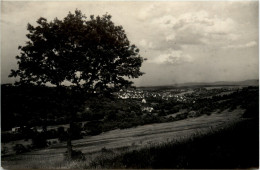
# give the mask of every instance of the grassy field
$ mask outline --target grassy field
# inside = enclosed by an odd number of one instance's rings
[[[220,113],[216,111],[210,115],[204,115],[199,117],[182,120],[174,122],[153,124],[141,126],[135,128],[123,129],[117,129],[94,136],[89,136],[79,140],[74,140],[73,143],[74,149],[82,151],[86,159],[81,161],[80,160],[76,161],[68,162],[64,159],[64,154],[66,150],[66,143],[59,143],[47,148],[33,151],[26,153],[2,157],[2,166],[7,169],[14,168],[63,168],[85,168],[130,167],[134,168],[137,167],[157,167],[156,164],[143,164],[137,161],[138,166],[131,164],[131,161],[125,161],[126,158],[131,160],[131,154],[139,154],[147,160],[154,160],[154,158],[146,158],[142,154],[142,150],[144,149],[144,155],[151,155],[150,151],[145,151],[150,148],[156,148],[160,151],[165,146],[182,143],[186,141],[193,140],[198,137],[218,131],[235,123],[244,120],[241,116],[245,111],[241,109],[237,109],[231,112],[227,110]],[[108,163],[116,161],[112,159],[112,158],[124,161],[114,164]],[[122,156],[122,154],[130,154],[129,156]],[[159,153],[159,151],[155,151],[154,154]],[[212,144],[216,144],[216,142],[211,142]],[[180,147],[185,148],[182,144]],[[176,153],[174,150],[172,153]],[[158,167],[159,168],[165,168],[163,167]]]
[[[167,169],[178,168],[193,169],[204,168],[209,169],[216,168],[214,169],[231,168],[259,168],[259,143],[258,120],[245,120],[223,129],[215,131],[202,135],[197,135],[192,137],[185,141],[179,142],[173,142],[145,148],[140,150],[134,150],[120,155],[113,158],[109,158],[99,157],[86,168],[160,168]]]

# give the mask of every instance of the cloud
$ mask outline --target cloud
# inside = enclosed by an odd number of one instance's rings
[[[202,46],[210,46],[221,47],[226,46],[231,43],[240,39],[240,35],[236,32],[237,24],[232,18],[228,17],[222,17],[215,15],[211,14],[207,11],[201,10],[202,11],[188,12],[184,12],[179,15],[176,15],[168,13],[163,15],[153,16],[147,26],[151,30],[147,30],[147,35],[145,36],[150,38],[142,39],[139,43],[140,47],[145,49],[156,50],[162,52],[158,55],[155,55],[148,61],[152,63],[163,64],[173,64],[177,65],[187,63],[193,61],[193,59],[189,54],[188,56],[187,46],[193,46],[198,48]],[[150,6],[147,10],[152,8]]]
[[[142,21],[146,19],[151,16],[152,11],[155,9],[155,5],[153,4],[150,5],[142,9],[138,14],[138,19],[142,20]]]
[[[256,46],[257,46],[257,42],[255,41],[251,41],[245,44],[231,45],[226,46],[225,48],[250,48]]]
[[[184,53],[183,51],[179,50],[172,50],[172,49],[167,52],[168,53],[161,54],[157,57],[147,61],[151,63],[162,64],[174,64],[178,65],[191,62],[193,61],[193,58],[189,55]]]
[[[234,41],[238,39],[240,34],[236,33],[237,24],[233,19],[229,18],[223,18],[216,15],[211,15],[207,12],[202,10],[197,12],[187,12],[180,15],[176,17],[168,14],[161,17],[154,18],[152,22],[151,22],[154,28],[158,28],[158,32],[160,31],[164,38],[163,40],[166,45],[170,42],[173,41],[180,45],[199,45],[203,44],[212,45],[216,45],[222,44],[228,41]]]
[[[252,41],[248,43],[244,46],[248,47],[252,47],[257,45],[257,42],[256,41]]]
[[[154,58],[149,61],[153,63],[158,63],[177,64],[177,65],[193,61],[193,59],[186,50],[188,46],[193,46],[197,47],[206,46],[219,46],[217,47],[225,46],[229,43],[238,39],[239,39],[239,35],[235,33],[236,23],[232,18],[219,17],[215,15],[211,15],[207,12],[203,10],[199,11],[193,12],[185,12],[179,15],[167,14],[161,16],[155,17],[151,20],[149,28],[153,30],[150,36],[149,41],[143,39],[140,43],[141,47],[148,48],[155,50],[161,51],[161,54]]]
[[[209,20],[212,24],[213,25],[208,25],[204,30],[208,33],[221,33],[225,34],[232,33],[237,28],[236,25],[235,21],[233,19],[229,18],[225,18],[225,19],[217,17],[218,16],[213,16],[215,17]]]
[[[148,40],[143,39],[139,42],[140,46],[141,46],[145,48],[149,48],[150,49],[154,47],[154,44],[151,42],[146,41]]]
[[[220,80],[223,75],[226,80],[239,75],[241,79],[248,78],[259,74],[258,67],[258,34],[258,2],[198,2],[175,2],[171,1],[151,2],[86,2],[24,2],[16,2],[4,1],[2,3],[3,7],[1,20],[2,28],[2,37],[1,41],[3,47],[1,53],[2,67],[2,79],[4,83],[9,81],[8,75],[11,69],[17,68],[15,56],[19,54],[17,48],[19,45],[23,45],[26,40],[26,25],[28,22],[34,25],[39,17],[45,17],[49,21],[57,17],[61,19],[65,17],[69,11],[73,11],[77,8],[81,10],[87,17],[92,14],[96,15],[101,15],[107,12],[113,16],[112,21],[117,25],[122,25],[131,44],[136,44],[140,49],[140,54],[149,60],[142,65],[142,71],[146,73],[143,77],[151,75],[146,84],[159,82],[163,84],[172,76],[174,80],[185,81],[202,81],[205,79],[215,81],[217,77]],[[228,70],[226,74],[219,71],[225,63],[230,63],[224,69]],[[166,74],[164,81],[158,81],[162,74]],[[175,65],[173,67],[167,65],[167,64]],[[245,56],[248,56],[245,61]],[[250,64],[253,66],[246,66]]]

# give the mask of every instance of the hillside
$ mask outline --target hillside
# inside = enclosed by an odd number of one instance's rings
[[[250,79],[252,80],[236,81],[225,81],[207,82],[191,82],[175,84],[171,85],[157,86],[142,86],[138,88],[151,88],[149,87],[156,88],[171,88],[176,87],[174,88],[187,87],[197,87],[214,86],[259,86],[259,80],[257,79]]]

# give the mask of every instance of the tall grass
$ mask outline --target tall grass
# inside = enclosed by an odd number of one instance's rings
[[[184,168],[207,168],[205,169],[213,168],[217,169],[224,168],[259,168],[259,144],[258,119],[247,119],[245,120],[231,125],[231,126],[220,128],[216,130],[210,128],[204,132],[199,131],[189,137],[181,139],[163,143],[161,144],[153,144],[142,149],[138,149],[138,147],[130,147],[114,149],[103,148],[95,155],[85,155],[87,160],[66,161],[62,155],[50,158],[41,156],[37,157],[28,155],[24,164],[20,162],[19,158],[13,158],[18,161],[9,167],[14,168],[21,168],[18,166],[13,165],[15,164],[19,165],[23,164],[23,168],[58,169],[91,169],[96,168],[100,169],[109,168],[165,168],[169,169]]]
[[[135,150],[114,157],[95,160],[91,162],[89,166],[85,166],[84,168],[169,168],[235,168],[259,168],[259,143],[258,120],[248,119],[221,130],[215,131],[212,130],[210,133],[198,135],[195,135],[187,140],[180,142],[172,142],[155,146],[148,147],[140,150]]]

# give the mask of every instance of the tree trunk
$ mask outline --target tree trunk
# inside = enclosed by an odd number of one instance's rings
[[[71,141],[72,133],[71,135],[72,130],[71,132],[72,124],[71,122],[70,125],[70,126],[68,130],[67,146],[67,155],[68,153],[67,157],[69,161],[72,159],[72,145]]]

